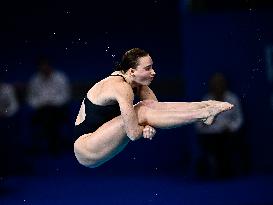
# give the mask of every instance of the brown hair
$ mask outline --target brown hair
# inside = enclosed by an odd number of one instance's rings
[[[138,59],[145,56],[149,55],[149,53],[139,48],[135,48],[128,50],[122,57],[121,62],[116,64],[115,69],[117,71],[121,71],[126,72],[131,68],[136,68],[138,64]]]

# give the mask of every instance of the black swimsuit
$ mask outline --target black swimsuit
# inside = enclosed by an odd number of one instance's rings
[[[108,121],[121,114],[120,111],[119,104],[109,105],[103,105],[105,106],[93,104],[87,97],[84,100],[85,110],[86,116],[84,121],[78,125],[75,126],[75,137],[77,138],[84,134],[90,133],[95,131],[96,130],[102,125]],[[124,76],[120,75],[110,75],[113,76],[119,76],[123,77],[125,82],[125,80]]]

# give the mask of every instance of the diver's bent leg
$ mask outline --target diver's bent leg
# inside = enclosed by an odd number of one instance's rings
[[[74,152],[76,157],[80,164],[92,168],[99,166],[113,157],[117,154],[124,149],[130,140],[126,135],[126,131],[125,130],[123,121],[121,116],[118,116],[105,123],[94,132],[86,134],[81,136],[75,141],[74,146]],[[138,119],[140,125],[144,123],[145,107],[144,103],[140,102],[134,106]]]
[[[113,119],[105,123],[94,132],[83,135],[78,138],[74,144],[74,149],[75,155],[79,162],[83,165],[91,168],[96,167],[102,164],[110,159],[123,150],[130,140],[126,135],[123,121],[121,116],[118,116]],[[156,110],[151,109],[146,105],[148,101],[144,101],[139,103],[134,107],[140,124],[149,124],[152,126],[160,128],[170,128],[173,126],[181,125],[187,121],[186,117],[187,118],[193,118],[188,114],[177,112],[172,112]]]
[[[123,124],[121,116],[119,116],[105,123],[94,132],[86,134],[81,136],[75,141],[74,146],[74,152],[76,157],[80,164],[92,168],[97,167],[102,164],[106,161],[113,157],[121,151],[123,150],[130,140],[126,135],[125,129],[123,128]]]
[[[211,105],[210,104],[208,101],[196,102],[158,102],[150,100],[147,102],[147,106],[148,106],[153,109],[159,110],[172,111],[186,111],[186,112],[190,110],[196,110],[205,108]]]
[[[192,112],[196,112],[197,114],[200,110],[202,114],[203,113],[205,108],[213,107],[214,106],[219,107],[223,107],[230,106],[231,104],[224,102],[216,101],[212,100],[199,102],[159,102],[151,100],[148,100],[144,102],[146,106],[154,110],[161,111],[164,113],[164,111],[168,111],[172,116],[171,112],[180,112],[179,116],[181,116],[182,111],[183,112],[187,115],[191,113]],[[203,118],[202,120],[205,124],[209,125],[213,122],[215,115],[211,115],[207,118]],[[191,122],[193,121],[189,121],[189,123]]]
[[[183,111],[169,111],[161,110],[147,109],[145,118],[146,120],[145,122],[153,127],[157,128],[166,129],[170,129],[175,127],[179,127],[185,124],[195,122],[199,120],[203,120],[210,116],[210,115],[209,111],[205,108],[203,109],[185,112]]]
[[[92,133],[86,134],[78,138],[74,144],[74,150],[76,157],[80,163],[85,166],[92,167],[96,167],[107,161],[123,150],[130,140],[126,135],[123,121],[121,116],[118,116],[113,119],[105,123],[94,132]],[[165,111],[152,109],[146,105],[146,101],[138,103],[135,107],[135,111],[137,115],[140,125],[148,124],[156,128],[168,129],[207,118],[214,115],[231,108],[227,107],[211,106],[210,107],[194,111],[190,111],[187,113],[183,112],[169,111]]]

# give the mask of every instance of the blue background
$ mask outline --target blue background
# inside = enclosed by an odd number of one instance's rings
[[[15,119],[22,125],[20,139],[23,147],[30,142],[29,130],[27,122],[29,109],[24,100],[24,90],[31,75],[36,71],[35,58],[42,53],[51,57],[54,67],[64,71],[69,77],[74,94],[70,106],[70,123],[65,130],[68,138],[72,140],[73,124],[83,96],[89,87],[112,72],[113,65],[125,51],[133,47],[139,47],[149,51],[154,61],[157,77],[151,85],[160,101],[199,101],[207,91],[209,77],[216,72],[222,72],[227,76],[231,90],[238,94],[241,101],[245,119],[244,126],[247,141],[250,151],[251,166],[249,175],[223,181],[198,181],[194,168],[199,151],[196,142],[196,134],[192,124],[170,130],[158,130],[156,138],[151,141],[141,140],[129,144],[119,155],[97,169],[84,168],[77,163],[72,149],[58,157],[45,155],[27,158],[33,168],[30,172],[0,177],[0,204],[73,204],[77,203],[106,204],[272,204],[273,183],[272,179],[273,167],[272,105],[270,101],[273,87],[268,78],[265,54],[266,47],[271,45],[273,40],[273,18],[272,9],[268,8],[258,9],[247,4],[241,9],[220,9],[193,11],[187,6],[188,1],[158,1],[125,2],[127,1],[87,3],[70,3],[45,1],[42,6],[36,3],[23,3],[17,2],[17,6],[8,5],[2,9],[1,20],[2,26],[0,56],[1,75],[20,90],[22,117]]]

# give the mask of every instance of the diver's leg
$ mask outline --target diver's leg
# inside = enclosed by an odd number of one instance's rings
[[[84,165],[90,167],[96,167],[107,161],[123,150],[130,140],[127,136],[124,128],[124,124],[121,116],[118,116],[113,119],[105,123],[95,131],[95,132],[83,135],[77,139],[74,144],[74,148],[75,154],[79,162]],[[146,124],[150,125],[156,128],[168,129],[207,118],[210,116],[214,116],[223,111],[230,109],[232,107],[216,106],[210,106],[199,110],[184,112],[186,111],[171,111],[152,109],[148,106],[147,106],[145,101],[138,103],[135,107],[135,111],[138,117],[139,123],[140,125]]]
[[[210,106],[227,106],[229,103],[212,100],[197,102],[159,102],[151,100],[147,100],[146,102],[145,100],[145,105],[152,109],[160,110],[164,111],[176,111],[188,113],[190,111],[195,111],[201,109],[206,108]],[[209,125],[214,121],[214,115],[213,115],[201,120],[206,124]]]
[[[205,108],[219,101],[210,101],[192,102],[159,102],[151,100],[147,100],[146,102],[147,106],[148,106],[154,109],[160,110],[177,111],[181,111],[185,110],[187,111],[192,110],[196,110]]]

